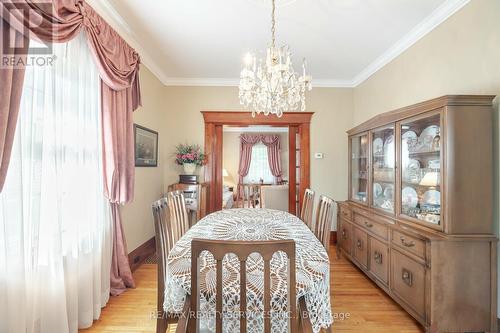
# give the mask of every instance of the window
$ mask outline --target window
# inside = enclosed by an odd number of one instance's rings
[[[52,66],[27,66],[18,120],[9,168],[4,189],[0,196],[0,302],[0,326],[5,327],[7,332],[32,332],[45,333],[52,332],[69,333],[78,331],[78,327],[89,327],[99,317],[100,311],[109,298],[112,236],[111,215],[109,204],[104,195],[98,70],[88,47],[83,31],[80,36],[65,44],[54,44],[53,48],[56,59]]]
[[[267,147],[261,142],[253,146],[251,162],[248,174],[244,179],[244,183],[259,183],[262,179],[264,183],[271,184],[275,184],[275,178],[272,174],[269,164]]]

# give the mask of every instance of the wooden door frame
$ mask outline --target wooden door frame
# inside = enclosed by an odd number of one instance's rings
[[[293,154],[289,154],[289,211],[293,213],[300,214],[295,210],[296,196],[296,186],[291,186],[292,180],[296,181],[296,170],[295,133],[300,134],[300,167],[299,192],[299,206],[300,208],[305,189],[310,187],[310,124],[314,112],[285,112],[282,117],[258,115],[252,117],[251,112],[229,111],[200,111],[203,115],[205,124],[205,152],[207,156],[207,163],[205,167],[205,182],[209,184],[209,213],[222,209],[222,203],[223,181],[222,173],[223,163],[223,125],[235,126],[266,125],[289,128],[289,149],[293,148]]]

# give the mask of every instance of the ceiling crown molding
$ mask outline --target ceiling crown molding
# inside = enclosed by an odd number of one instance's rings
[[[430,32],[471,1],[469,0],[447,0],[416,26],[407,34],[377,58],[354,78],[352,82],[354,87],[358,86],[379,70],[396,58]]]
[[[210,86],[231,87],[235,87],[239,86],[240,80],[237,78],[167,78],[163,83],[167,86]],[[353,88],[352,81],[348,80],[327,80],[321,79],[315,80],[314,77],[312,83],[314,87],[325,87],[348,88]]]
[[[402,38],[393,45],[358,74],[351,80],[325,79],[313,79],[313,87],[353,88],[358,86],[421,39],[471,1],[469,0],[447,0]],[[153,59],[142,45],[138,42],[138,38],[122,17],[114,8],[108,0],[87,0],[88,3],[135,49],[140,54],[142,62],[165,86],[239,86],[239,78],[178,78],[168,77],[161,67]]]

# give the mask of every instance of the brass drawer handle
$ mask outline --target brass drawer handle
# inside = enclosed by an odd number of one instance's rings
[[[342,233],[342,237],[343,239],[347,239],[347,234],[345,230],[343,230]]]
[[[374,254],[374,261],[378,264],[382,264],[383,260],[382,259],[382,253],[381,253],[377,251],[375,251]]]
[[[362,250],[363,246],[362,242],[359,238],[357,241],[357,245],[358,249]]]
[[[371,228],[373,227],[373,224],[366,221],[364,223],[366,227]]]
[[[411,287],[413,283],[413,276],[412,272],[404,268],[402,270],[402,279],[404,283]]]
[[[402,235],[400,238],[402,244],[406,247],[411,247],[415,246],[415,242],[412,241],[408,243]]]

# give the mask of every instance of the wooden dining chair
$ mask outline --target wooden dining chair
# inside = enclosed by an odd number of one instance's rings
[[[238,188],[237,197],[236,207],[241,208],[262,208],[262,195],[261,191],[262,185],[260,184],[238,184]]]
[[[183,192],[179,190],[175,190],[167,193],[167,200],[170,212],[170,217],[175,230],[179,236],[179,238],[186,233],[190,226],[190,220],[186,205],[184,196]]]
[[[154,220],[156,247],[156,252],[158,264],[157,285],[157,316],[156,333],[165,333],[169,324],[177,322],[180,314],[175,314],[165,313],[163,306],[164,300],[165,281],[166,275],[165,269],[167,262],[169,253],[175,244],[184,234],[189,228],[188,219],[184,217],[182,208],[184,199],[182,193],[175,191],[167,194],[167,198],[163,198],[152,204],[152,211]]]
[[[264,313],[269,314],[271,310],[271,275],[270,262],[274,253],[282,250],[288,257],[288,277],[287,281],[288,293],[288,304],[290,332],[294,333],[303,332],[312,332],[312,328],[304,301],[300,299],[298,306],[296,301],[295,254],[295,242],[291,240],[269,241],[227,241],[215,240],[193,239],[191,245],[191,294],[184,308],[184,314],[179,321],[176,333],[197,332],[199,315],[190,316],[189,314],[197,314],[199,310],[199,271],[199,256],[204,251],[209,251],[216,261],[216,333],[222,333],[223,315],[223,285],[222,281],[223,271],[223,257],[229,253],[236,255],[240,262],[240,314],[247,314],[247,297],[246,292],[247,288],[246,263],[247,257],[253,253],[259,253],[264,261],[264,273],[263,277],[264,293]],[[247,333],[247,315],[240,315],[240,333]],[[264,317],[264,333],[271,333],[271,319],[269,315]]]
[[[208,183],[196,184],[188,184],[176,183],[168,186],[168,192],[176,191],[178,190],[183,192],[185,198],[187,210],[190,218],[190,225],[193,225],[207,215],[208,199]],[[189,200],[197,201],[195,207],[189,205]]]
[[[300,218],[312,231],[313,229],[313,207],[314,203],[315,193],[314,191],[310,189],[306,189],[304,195],[302,205],[300,212]]]
[[[165,333],[168,328],[169,323],[175,322],[175,319],[170,316],[165,312],[163,307],[164,299],[165,270],[168,254],[174,244],[177,237],[172,231],[172,228],[168,206],[167,198],[163,198],[152,204],[152,211],[154,220],[155,234],[156,252],[158,268],[157,271],[157,315],[156,332],[159,333]]]
[[[323,245],[328,252],[330,240],[330,232],[334,214],[334,205],[335,201],[327,196],[322,195],[321,194],[316,213],[316,219],[314,227],[314,233],[318,239]]]

